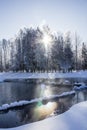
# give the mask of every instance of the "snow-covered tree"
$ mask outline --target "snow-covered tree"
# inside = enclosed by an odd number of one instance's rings
[[[87,48],[84,42],[82,45],[82,66],[83,70],[87,69]]]
[[[70,71],[72,69],[73,61],[73,53],[71,43],[71,39],[69,34],[68,34],[65,39],[64,52],[64,64],[63,62],[64,68],[67,70],[65,71]]]
[[[0,44],[0,71],[9,71],[7,70],[20,71],[32,72],[39,71],[47,71],[47,72],[51,70],[51,71],[55,70],[56,71],[64,70],[69,71],[73,68],[74,69],[81,69],[81,65],[79,64],[83,63],[82,64],[83,69],[87,69],[86,68],[87,59],[86,54],[87,49],[84,43],[82,46],[82,55],[81,53],[79,45],[80,42],[79,37],[78,38],[76,34],[75,36],[75,40],[73,45],[75,48],[73,49],[71,40],[72,41],[73,40],[68,32],[65,38],[62,34],[57,33],[57,34],[52,33],[50,29],[47,25],[42,26],[44,27],[31,28],[27,29],[28,28],[21,29],[17,35],[14,39],[8,39],[10,40],[3,39]]]
[[[63,45],[64,43],[63,38],[60,34],[59,36],[55,37],[54,43],[52,47],[52,65],[54,70],[60,70],[60,65],[62,68],[63,64],[63,60],[64,56]]]
[[[8,43],[6,39],[3,39],[2,41],[2,45],[3,57],[3,67],[5,71],[7,67],[8,54],[7,56],[7,47]]]
[[[3,69],[2,58],[3,57],[2,50],[2,42],[0,40],[0,70],[2,73]]]

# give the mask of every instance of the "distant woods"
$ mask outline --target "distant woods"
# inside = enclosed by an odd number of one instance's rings
[[[83,70],[87,69],[87,47],[85,43],[81,43],[80,38],[75,35],[76,36],[72,38],[69,32],[65,36],[63,35],[58,33],[54,34],[51,32],[49,27],[44,25],[42,29],[38,27],[35,29],[32,28],[20,30],[19,34],[13,39],[8,40],[4,39],[0,42],[0,70],[1,72],[6,71],[12,71],[16,72],[20,71],[33,72],[51,72],[55,71],[64,72],[70,72],[73,70],[79,70],[83,69]],[[45,37],[46,35],[46,39]]]

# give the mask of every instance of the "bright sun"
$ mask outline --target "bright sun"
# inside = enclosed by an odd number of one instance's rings
[[[42,41],[46,48],[48,47],[48,46],[51,42],[51,38],[48,34],[44,34]]]

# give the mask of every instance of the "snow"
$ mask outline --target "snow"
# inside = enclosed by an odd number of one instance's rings
[[[66,80],[64,81],[63,82],[64,85],[69,85],[70,83],[70,81]]]
[[[43,129],[50,130],[87,130],[87,101],[79,103],[76,105],[75,105],[72,107],[66,112],[60,115],[58,115],[54,117],[48,118],[44,120],[32,123],[18,127],[14,128],[8,128],[8,130],[45,130]],[[16,79],[20,80],[25,79],[35,79],[42,78],[46,79],[47,78],[51,79],[58,78],[87,78],[87,71],[78,71],[80,72],[64,73],[32,73],[24,73],[20,72],[16,73],[10,72],[6,72],[0,73],[0,82],[2,82],[7,79]],[[47,98],[49,98],[48,97],[45,97],[41,98],[28,101],[22,100],[24,101],[14,102],[10,104],[5,104],[0,107],[0,110],[3,110],[11,108],[16,106],[20,106],[35,102],[40,101],[38,100],[43,100]],[[53,95],[49,96],[50,99],[51,98],[65,96],[72,94],[74,94],[76,90],[80,90],[86,88],[87,86],[83,85],[82,85],[78,87],[76,86],[73,91],[69,92],[65,92],[59,95]],[[45,86],[44,87],[43,83],[41,87],[44,88]],[[0,130],[5,130],[1,128]],[[67,84],[67,81],[66,82]]]
[[[33,99],[29,101],[23,100],[18,102],[16,101],[12,103],[8,104],[4,104],[0,107],[0,111],[10,109],[16,107],[27,105],[32,103],[36,103],[40,101],[49,99],[62,97],[67,96],[74,94],[75,94],[75,91],[70,91],[72,92],[65,92],[59,95],[51,95],[48,97],[44,97]]]
[[[9,130],[87,130],[87,101],[79,103],[76,105],[75,105],[72,107],[66,112],[60,115],[45,119],[45,120],[40,121],[25,125],[18,127],[8,129],[10,128],[6,129]],[[5,130],[1,128],[0,130]]]
[[[77,86],[85,86],[85,83],[83,82],[75,82],[74,85]]]
[[[76,82],[75,84],[74,82],[74,86],[73,90],[78,91],[84,90],[87,89],[87,85],[86,87],[85,83],[81,82],[80,84],[80,82]]]
[[[12,79],[10,80],[16,79],[20,80],[25,79],[40,79],[38,78],[48,79],[63,78],[87,78],[87,71],[77,71],[79,72],[65,73],[58,73],[60,72],[52,73],[27,73],[19,72],[15,73],[11,72],[6,72],[0,73],[0,82],[2,82],[7,79]]]
[[[82,86],[77,87],[79,86],[74,86],[74,90],[77,91],[87,89],[87,86],[80,85]]]

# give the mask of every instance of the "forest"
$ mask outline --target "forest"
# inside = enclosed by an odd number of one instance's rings
[[[76,36],[72,37],[70,32],[65,33],[67,34],[58,33],[60,32],[53,33],[49,27],[48,25],[44,25],[41,29],[40,27],[34,28],[31,27],[29,28],[20,29],[19,33],[13,38],[8,40],[4,39],[3,38],[0,42],[0,70],[1,72],[6,71],[12,71],[16,72],[20,71],[25,72],[52,72],[56,71],[63,72],[71,72],[74,70],[86,70],[87,68],[87,50],[86,43],[85,43],[81,41],[79,36],[75,33],[75,35]]]

